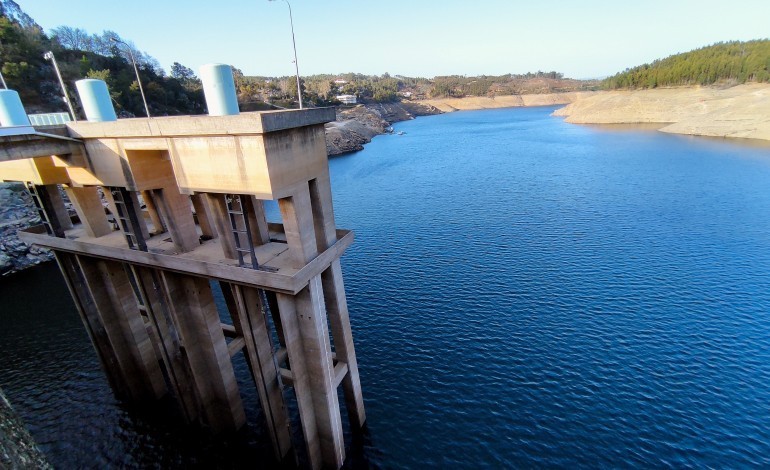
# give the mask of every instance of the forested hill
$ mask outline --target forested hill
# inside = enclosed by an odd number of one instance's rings
[[[139,71],[152,115],[195,114],[204,112],[203,94],[199,82],[189,69],[178,64],[172,70],[172,77],[166,76],[155,59],[133,47],[130,41],[124,40],[111,31],[91,35],[80,29],[63,26],[54,29],[49,37],[35,21],[21,10],[13,0],[0,0],[0,61],[2,73],[9,88],[18,91],[28,112],[65,112],[67,108],[61,97],[61,92],[52,63],[42,58],[45,52],[52,51],[56,58],[70,96],[75,97],[74,81],[84,78],[103,78],[109,86],[116,110],[121,117],[141,116],[145,114],[135,75],[127,48],[129,47],[137,59]],[[128,45],[117,43],[111,39],[122,41]],[[77,109],[78,99],[73,99]]]
[[[602,84],[605,89],[632,88],[654,88],[662,86],[706,85],[722,83],[732,85],[750,82],[770,82],[770,39],[743,42],[739,41],[722,42],[688,52],[675,55],[626,70],[604,80]]]

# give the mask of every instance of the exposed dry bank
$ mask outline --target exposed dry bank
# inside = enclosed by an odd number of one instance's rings
[[[555,116],[566,116],[566,121],[571,123],[604,124],[667,123],[660,130],[664,132],[706,136],[770,140],[770,84],[748,84],[727,88],[702,87],[600,92],[590,96],[584,96],[555,112]]]
[[[538,94],[506,95],[507,96],[485,97],[443,98],[423,100],[416,102],[425,106],[432,107],[444,112],[451,112],[461,110],[473,110],[518,107],[543,106],[566,104],[594,95],[596,92],[585,91],[587,92],[573,92]]]

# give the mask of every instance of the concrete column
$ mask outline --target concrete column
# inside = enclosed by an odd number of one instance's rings
[[[242,427],[245,422],[245,415],[226,341],[209,283],[206,279],[163,271],[160,274],[171,315],[178,330],[179,336],[187,358],[197,394],[203,406],[203,415],[207,424],[216,432],[233,431]]]
[[[81,222],[88,236],[93,237],[100,237],[108,234],[112,232],[112,228],[108,221],[96,187],[66,187],[65,190],[76,211]]]
[[[339,405],[336,388],[334,366],[328,329],[321,275],[310,279],[309,284],[295,296],[276,294],[291,370],[292,377],[311,465],[316,469],[320,466],[340,468],[345,458]],[[305,186],[290,197],[279,200],[289,250],[296,267],[302,266],[317,256],[316,237],[309,188]]]
[[[120,397],[130,397],[128,387],[121,372],[116,355],[112,349],[104,326],[99,317],[98,311],[87,287],[85,277],[77,261],[77,256],[69,253],[54,251],[57,262],[93,346],[96,351],[103,369],[114,392]]]
[[[199,238],[192,213],[190,201],[189,197],[180,193],[175,183],[172,183],[160,190],[153,190],[152,192],[156,202],[161,210],[166,227],[176,248],[181,252],[188,252],[193,250],[200,245]]]
[[[148,268],[133,266],[132,269],[153,331],[158,339],[157,348],[164,363],[168,382],[172,392],[177,399],[186,421],[191,422],[197,421],[201,415],[202,404],[196,392],[189,364],[183,351],[179,335],[167,304],[162,285],[159,272]]]
[[[152,234],[155,235],[165,232],[166,228],[164,223],[160,215],[160,212],[155,202],[152,191],[146,190],[140,192],[147,209],[150,220],[153,225],[153,230]]]
[[[206,199],[212,211],[212,218],[218,234],[224,257],[232,260],[237,259],[237,255],[233,233],[231,228],[224,194],[205,193]]]
[[[223,284],[223,290],[228,289],[234,304],[231,313],[237,333],[244,339],[246,355],[260,399],[266,420],[266,425],[272,441],[275,453],[281,460],[288,455],[292,447],[290,431],[290,423],[280,384],[278,365],[276,360],[265,316],[262,311],[262,303],[258,290],[233,284]]]
[[[54,185],[46,185],[45,188],[54,210],[54,214],[46,214],[50,217],[55,216],[63,230],[69,230],[73,228],[72,222],[68,212],[65,206],[64,201],[57,185],[53,184]]]
[[[352,429],[360,429],[366,421],[363,399],[346,298],[340,260],[336,259],[322,275],[325,305],[334,341],[337,360],[347,364],[348,372],[342,382],[349,419]],[[328,172],[311,181],[309,185],[314,218],[317,243],[321,252],[337,241],[330,182]]]
[[[247,215],[253,243],[255,247],[269,242],[269,235],[268,224],[266,218],[263,201],[255,198],[254,196],[242,195],[241,198],[244,204],[244,213]]]
[[[203,236],[210,239],[217,238],[218,235],[215,224],[212,217],[211,210],[206,199],[202,194],[198,193],[191,196],[191,198],[201,232]]]
[[[158,399],[166,393],[165,384],[153,346],[138,308],[137,300],[124,267],[121,263],[96,259],[84,256],[78,256],[77,261],[83,276],[85,288],[96,309],[96,313],[104,330],[111,349],[121,372],[131,398],[138,400]]]

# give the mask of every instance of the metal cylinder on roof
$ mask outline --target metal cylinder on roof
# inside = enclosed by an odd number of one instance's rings
[[[231,66],[229,64],[214,64],[206,64],[200,67],[200,76],[207,105],[209,115],[213,116],[234,115],[239,114],[239,110]]]
[[[22,103],[18,93],[14,90],[6,89],[0,89],[0,126],[4,127],[17,126],[29,126],[30,122]]]
[[[107,85],[104,81],[96,79],[82,79],[75,82],[79,97],[88,121],[95,122],[116,121],[117,117],[113,106]]]

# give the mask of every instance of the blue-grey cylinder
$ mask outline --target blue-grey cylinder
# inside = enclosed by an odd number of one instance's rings
[[[108,88],[104,81],[96,79],[82,79],[75,83],[86,117],[89,122],[97,122],[116,121],[117,117],[113,106],[111,100]]]
[[[200,67],[200,76],[207,105],[209,115],[213,116],[234,115],[239,114],[239,110],[231,66],[229,64],[214,64],[206,64]]]
[[[14,90],[6,89],[0,90],[0,126],[4,127],[17,126],[29,126],[30,122],[22,103],[18,93]]]

